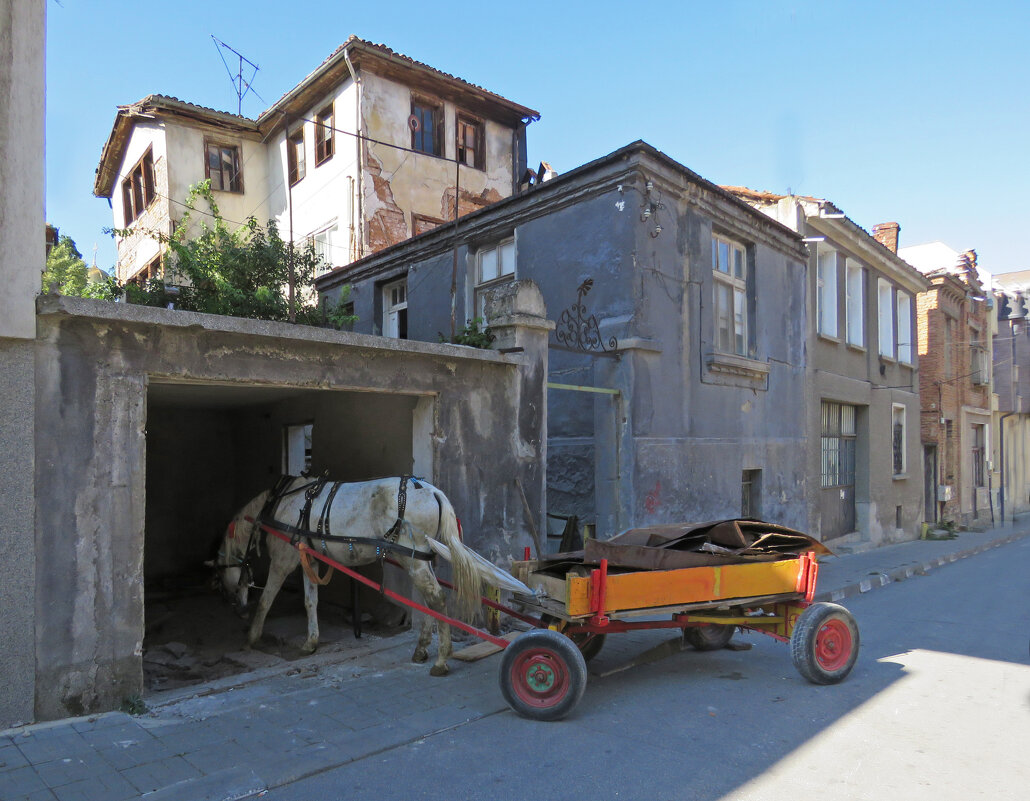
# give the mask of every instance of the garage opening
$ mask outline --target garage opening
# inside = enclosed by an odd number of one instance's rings
[[[391,475],[416,474],[431,480],[430,426],[433,397],[284,387],[151,381],[147,389],[145,543],[144,548],[145,628],[143,648],[144,687],[152,693],[301,659],[306,627],[299,572],[290,578],[272,606],[262,642],[254,650],[245,649],[247,621],[237,616],[212,584],[212,570],[204,563],[214,557],[230,518],[249,500],[274,484],[280,473],[326,474],[334,480],[355,481]],[[319,591],[320,653],[344,650],[356,643],[352,628],[355,610],[350,579],[339,575]],[[361,586],[357,605],[366,636],[384,636],[404,630],[408,615]],[[371,566],[367,575],[379,580],[382,567]],[[261,565],[256,583],[264,583]]]

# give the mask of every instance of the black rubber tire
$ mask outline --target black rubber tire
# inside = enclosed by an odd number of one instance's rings
[[[800,674],[810,682],[823,685],[835,684],[843,680],[851,671],[858,657],[860,640],[857,624],[849,611],[840,605],[824,602],[819,602],[811,605],[802,612],[793,628],[790,640],[792,661]]]
[[[709,624],[704,626],[691,626],[683,629],[683,635],[684,641],[698,651],[712,651],[721,649],[726,647],[736,630],[736,625]]]
[[[606,638],[605,634],[582,634],[568,635],[571,640],[579,649],[586,663],[595,658],[601,651],[604,645]]]
[[[536,629],[523,634],[504,649],[500,667],[499,682],[502,695],[511,708],[521,716],[542,721],[560,720],[568,715],[578,704],[585,690],[587,678],[586,662],[578,647],[566,636],[550,629]]]
[[[579,648],[586,662],[590,661],[598,655],[604,646],[606,635],[602,634],[577,633],[575,634],[566,634]],[[559,622],[559,619],[548,615],[542,615],[541,622],[546,626]]]

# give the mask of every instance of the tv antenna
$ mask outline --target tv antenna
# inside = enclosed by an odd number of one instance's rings
[[[242,115],[242,100],[252,89],[252,83],[259,67],[236,50],[213,35],[210,35],[213,41],[226,69],[238,98],[238,115]],[[223,50],[227,50],[238,58],[238,72],[233,73],[226,60]],[[245,63],[249,69],[245,72],[250,72],[249,78],[244,78],[245,70]]]

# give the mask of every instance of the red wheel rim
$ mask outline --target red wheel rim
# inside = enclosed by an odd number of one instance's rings
[[[816,636],[815,647],[815,657],[821,668],[828,671],[835,671],[844,667],[847,663],[852,652],[853,645],[851,631],[844,621],[837,619],[830,619],[825,622],[819,630]]]
[[[511,683],[516,696],[527,705],[539,708],[551,707],[560,702],[570,691],[570,676],[564,661],[549,649],[538,648],[528,650],[517,657],[511,667]]]

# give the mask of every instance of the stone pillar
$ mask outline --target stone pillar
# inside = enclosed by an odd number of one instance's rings
[[[515,355],[520,363],[520,374],[517,383],[519,413],[512,439],[520,465],[519,476],[513,476],[509,495],[517,508],[521,508],[522,498],[514,479],[519,479],[538,534],[539,544],[534,543],[534,553],[546,547],[546,481],[548,338],[556,323],[548,319],[542,294],[536,284],[529,280],[520,280],[504,286],[493,292],[486,309],[491,329],[496,338],[492,348]],[[514,554],[515,558],[521,558],[522,554]]]
[[[35,397],[35,300],[45,263],[44,178],[44,91],[45,0],[0,0],[0,189],[0,273],[5,281],[0,296],[0,405],[4,410],[0,428],[0,537],[0,611],[0,729],[33,719],[33,699],[35,688],[35,469],[34,446]]]

